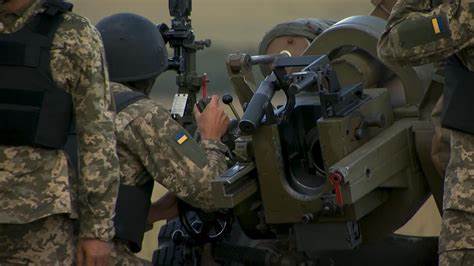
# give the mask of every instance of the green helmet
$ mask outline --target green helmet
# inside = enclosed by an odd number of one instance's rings
[[[293,36],[302,37],[306,38],[310,43],[325,30],[332,26],[336,21],[329,20],[310,18],[301,18],[295,20],[284,22],[276,25],[270,30],[265,34],[259,45],[259,55],[267,54],[267,50],[272,41],[279,37],[288,36]],[[271,74],[271,69],[270,65],[264,65],[260,65],[261,71],[264,76]]]
[[[127,82],[148,79],[155,77],[167,69],[168,65],[168,55],[162,35],[156,25],[149,20],[139,15],[128,13],[120,13],[104,18],[97,24],[97,28],[102,36],[105,49],[106,57],[108,64],[110,80],[116,82]]]

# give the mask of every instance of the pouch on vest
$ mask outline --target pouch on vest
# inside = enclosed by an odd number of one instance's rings
[[[63,147],[68,136],[69,129],[71,128],[73,109],[71,95],[56,86],[53,80],[50,67],[51,56],[50,52],[54,36],[63,19],[62,13],[72,9],[71,4],[56,0],[49,0],[44,3],[45,11],[32,18],[30,22],[17,32],[9,34],[0,34],[0,145],[17,146],[22,145],[58,149]]]
[[[147,220],[151,202],[151,197],[154,184],[154,181],[151,177],[148,182],[141,186],[136,186],[120,185],[116,206],[116,214],[114,219],[116,234],[116,238],[125,241],[132,252],[136,253],[140,251],[142,247],[142,243],[147,227]]]
[[[441,118],[441,122],[444,127],[472,134],[474,134],[474,72],[469,71],[462,63],[457,56],[453,56],[446,62],[445,73],[444,106]]]

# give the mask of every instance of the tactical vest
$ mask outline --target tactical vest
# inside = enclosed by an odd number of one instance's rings
[[[467,133],[474,134],[474,72],[472,72],[465,66],[463,64],[458,57],[454,55],[448,59],[445,68],[444,106],[441,118],[444,127],[460,131]]]
[[[140,174],[143,176],[148,176],[148,182],[140,186],[120,185],[116,207],[116,214],[114,220],[116,232],[116,238],[126,242],[130,250],[135,253],[141,251],[143,238],[148,226],[147,221],[148,214],[151,202],[151,197],[154,184],[154,179],[145,171]],[[144,94],[132,91],[127,91],[114,94],[116,109],[117,114],[130,105],[142,99],[147,98]]]
[[[62,13],[72,10],[72,4],[57,0],[47,0],[43,4],[46,11],[35,16],[19,31],[9,34],[0,34],[0,145],[18,146],[22,145],[56,149],[62,148],[65,144],[72,121],[73,110],[71,95],[56,86],[53,80],[50,67],[52,42],[55,34],[63,19]]]

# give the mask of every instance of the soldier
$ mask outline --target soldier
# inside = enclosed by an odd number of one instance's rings
[[[299,18],[299,19],[288,21],[275,25],[273,28],[266,32],[259,44],[259,54],[278,54],[286,50],[293,56],[301,56],[311,43],[317,37],[324,31],[336,23],[335,21],[329,20],[309,18]],[[268,76],[272,71],[271,65],[263,64],[260,67],[261,71],[264,76]]]
[[[0,8],[0,265],[73,265],[77,251],[77,265],[107,265],[111,249],[110,241],[114,236],[113,218],[119,182],[119,169],[113,123],[113,111],[101,39],[98,33],[88,20],[71,12],[72,4],[57,0],[1,0]],[[67,141],[78,143],[78,150],[70,152],[78,161],[78,176],[69,166],[74,158],[67,156],[64,150]],[[74,231],[74,221],[78,217],[78,239]]]
[[[195,116],[201,139],[200,143],[196,142],[170,115],[165,109],[148,97],[158,75],[166,69],[168,57],[163,39],[156,25],[145,18],[132,14],[118,14],[103,19],[96,25],[103,38],[111,81],[111,88],[115,99],[117,110],[116,122],[117,148],[121,169],[121,184],[117,208],[117,219],[116,263],[122,265],[147,264],[134,256],[131,251],[136,252],[140,250],[147,219],[152,185],[154,180],[160,183],[181,199],[196,207],[206,210],[213,210],[210,181],[221,173],[226,170],[225,145],[220,142],[220,138],[225,134],[229,121],[218,101],[218,96],[213,96],[211,101],[201,114],[195,107]],[[154,204],[149,218],[153,221],[164,215],[158,212],[173,209],[173,200],[168,197],[166,207]]]
[[[450,159],[445,176],[443,207],[444,211],[439,248],[441,265],[474,265],[474,129],[474,118],[472,114],[472,107],[474,79],[474,2],[469,0],[452,0],[448,1],[422,0],[400,0],[394,7],[390,16],[386,31],[382,36],[379,43],[379,53],[380,57],[391,64],[406,65],[419,65],[446,60],[445,79],[444,105],[441,117],[441,123],[445,128],[449,128],[451,136],[451,144]]]

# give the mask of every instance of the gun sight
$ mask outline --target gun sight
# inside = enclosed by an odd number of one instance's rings
[[[192,0],[169,0],[169,10],[170,16],[177,18],[185,18],[190,16],[191,15],[192,7]]]

